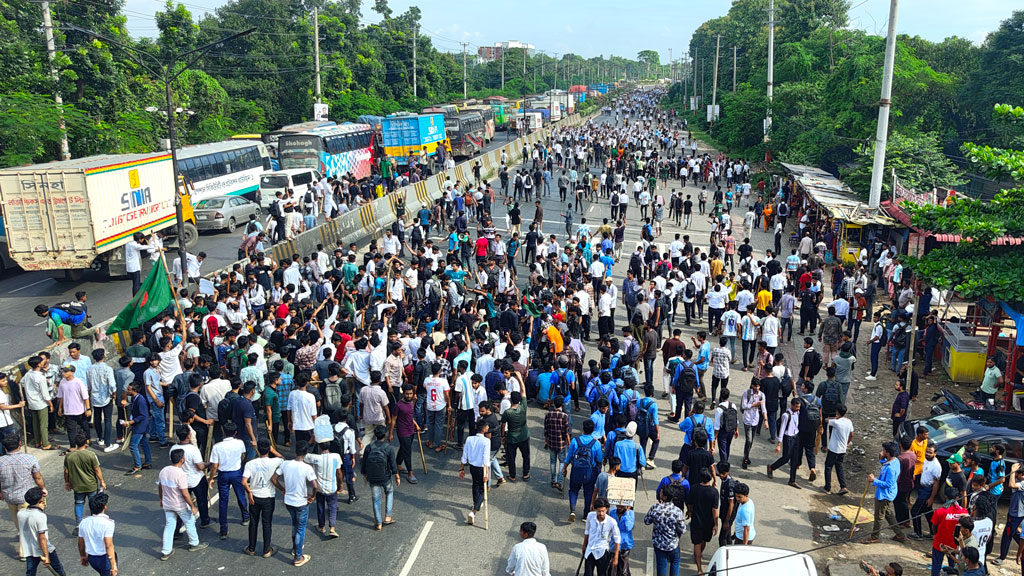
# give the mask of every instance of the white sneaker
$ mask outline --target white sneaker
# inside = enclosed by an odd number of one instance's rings
[[[105,445],[105,444],[104,440],[100,439],[98,441],[98,446],[100,447],[104,447]]]
[[[467,519],[467,524],[472,525],[474,524],[475,514],[474,512],[470,512],[470,513]]]
[[[865,380],[872,381],[878,380],[877,379],[875,376],[869,375],[865,377]]]
[[[650,470],[652,470],[656,468],[656,466],[653,461],[654,460],[648,460],[648,461],[645,466],[645,469]]]
[[[109,453],[114,451],[118,449],[120,444],[114,443],[104,449],[104,453]]]

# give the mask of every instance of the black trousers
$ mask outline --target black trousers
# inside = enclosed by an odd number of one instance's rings
[[[584,567],[584,576],[610,576],[609,569],[612,557],[612,551],[608,550],[602,557],[598,558],[591,556],[586,557]]]
[[[467,410],[459,409],[458,411],[456,424],[457,428],[457,442],[460,447],[463,443],[464,437],[464,431],[467,426],[470,428],[472,435],[472,430],[474,423],[474,418],[475,412],[471,409]]]
[[[840,489],[846,488],[846,483],[843,462],[845,457],[845,453],[839,454],[829,451],[826,455],[824,467],[824,484],[827,491],[831,486],[831,471],[834,465]]]
[[[399,436],[399,447],[396,461],[396,465],[400,467],[404,463],[406,467],[406,471],[411,473],[413,469],[412,452],[412,445],[413,437],[409,436],[405,437]]]
[[[485,486],[484,488],[484,468],[470,465],[470,469],[472,480],[473,512],[480,511],[484,501]]]
[[[516,459],[517,450],[523,456],[523,475],[527,477],[530,473],[530,451],[529,438],[520,442],[515,443],[510,441],[506,441],[506,455],[510,479],[515,479],[517,474]]]
[[[770,466],[773,471],[788,463],[790,464],[790,482],[795,482],[801,456],[800,438],[796,435],[792,436],[783,436],[782,449],[782,455],[774,462]]]
[[[255,551],[256,547],[257,535],[261,524],[262,526],[263,547],[262,552],[265,553],[271,548],[272,534],[272,520],[275,507],[275,498],[269,497],[267,498],[255,498],[250,508],[250,523],[248,527],[248,546],[249,550]]]

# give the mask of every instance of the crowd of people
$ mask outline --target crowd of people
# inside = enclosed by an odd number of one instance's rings
[[[265,250],[295,229],[284,216],[297,210],[335,217],[341,204],[369,193],[342,180],[326,179],[302,199],[278,198],[267,228],[250,223],[236,264],[204,293],[179,272],[178,302],[137,330],[115,369],[100,348],[88,358],[72,343],[70,359],[54,367],[47,355],[34,356],[21,383],[34,447],[51,450],[52,420],[61,419],[68,436],[65,485],[74,492],[81,559],[101,574],[117,574],[112,521],[104,514],[110,502],[98,458],[88,447],[92,434],[106,453],[127,445],[131,463],[127,476],[147,475],[154,465],[151,442],[166,450],[170,463],[159,468],[158,491],[165,518],[160,559],[171,558],[176,538],[185,537],[190,551],[204,549],[196,528],[216,527],[220,539],[228,539],[233,507],[246,530],[244,554],[273,556],[274,509],[280,493],[290,518],[292,563],[302,565],[311,506],[323,538],[338,538],[338,504],[357,502],[356,472],[368,481],[374,531],[394,523],[394,494],[403,481],[417,485],[415,470],[429,456],[442,467],[451,447],[472,484],[466,523],[478,525],[491,489],[533,478],[531,449],[548,452],[548,486],[564,495],[571,524],[583,513],[582,565],[587,575],[629,575],[635,518],[632,503],[609,500],[609,478],[627,478],[646,487],[643,473],[666,468],[642,522],[652,526],[658,576],[680,571],[680,537],[689,533],[696,570],[704,571],[706,546],[757,543],[756,494],[734,474],[749,475],[753,450],[778,454],[764,474],[789,466],[788,485],[799,490],[818,481],[817,450],[824,452],[823,491],[849,492],[843,463],[854,434],[849,405],[858,349],[870,353],[869,379],[875,379],[881,351],[892,347],[897,396],[891,417],[897,434],[917,393],[917,375],[906,362],[910,280],[890,272],[899,260],[886,244],[848,268],[827,266],[828,239],[788,190],[752,175],[749,163],[699,149],[682,120],[658,107],[660,92],[635,92],[616,103],[609,121],[553,130],[550,141],[522,151],[524,163],[515,169],[504,155],[495,181],[449,182],[440,201],[400,220],[366,248],[342,244],[275,260]],[[919,429],[916,438],[884,445],[875,503],[874,542],[885,519],[902,540],[905,525],[921,536],[922,517],[940,501],[934,447]],[[0,456],[0,491],[20,529],[22,556],[32,575],[40,562],[64,574],[56,552],[46,539],[46,487],[36,458],[25,454],[8,412],[22,407],[0,393],[4,456]],[[952,535],[950,520],[965,526],[967,494],[998,493],[1006,477],[1019,509],[1024,492],[1017,468],[1011,475],[971,471],[948,506],[931,514],[939,560],[954,553],[970,566],[979,556]],[[506,571],[517,576],[550,573],[547,552],[533,522],[523,522]],[[545,220],[541,199],[560,194],[564,232]],[[801,239],[788,255],[779,247],[791,210],[805,215],[789,225]],[[665,430],[679,430],[680,453],[658,457]],[[761,226],[775,233],[775,250],[758,251],[751,240]],[[635,206],[640,232],[634,251],[624,251],[627,231]],[[695,217],[706,219],[712,232],[701,241],[687,233]],[[611,208],[599,225],[584,217],[590,204]],[[879,290],[895,298],[891,311],[873,310]],[[974,528],[995,509],[973,502]],[[798,316],[799,357],[786,357]],[[1017,534],[1008,530],[1000,554],[1004,559]],[[524,208],[532,201],[535,213],[523,234]],[[209,503],[213,488],[219,495],[215,526]],[[869,338],[860,335],[863,320],[874,319]],[[970,482],[980,478],[984,491],[971,493]],[[742,429],[742,456],[732,448]]]

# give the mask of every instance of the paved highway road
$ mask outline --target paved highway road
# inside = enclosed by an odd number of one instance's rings
[[[73,299],[78,290],[88,291],[89,312],[93,322],[102,322],[116,315],[131,298],[131,283],[124,279],[114,279],[87,272],[84,281],[74,283],[56,280],[47,272],[24,272],[19,270],[9,273],[0,280],[0,317],[4,318],[7,329],[0,332],[0,366],[13,362],[46,346],[50,342],[44,332],[44,321],[33,313],[32,309],[39,303],[48,305]],[[204,251],[209,255],[203,266],[203,272],[216,270],[235,262],[236,250],[241,241],[242,231],[231,234],[225,231],[201,232],[195,252]],[[505,145],[506,132],[499,132],[491,143],[486,146],[485,152]],[[174,256],[168,251],[168,265]]]

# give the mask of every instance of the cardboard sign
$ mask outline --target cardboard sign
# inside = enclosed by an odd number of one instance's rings
[[[630,506],[634,506],[636,487],[636,480],[629,478],[609,477],[608,482],[608,499],[609,503],[612,507],[619,505]]]

